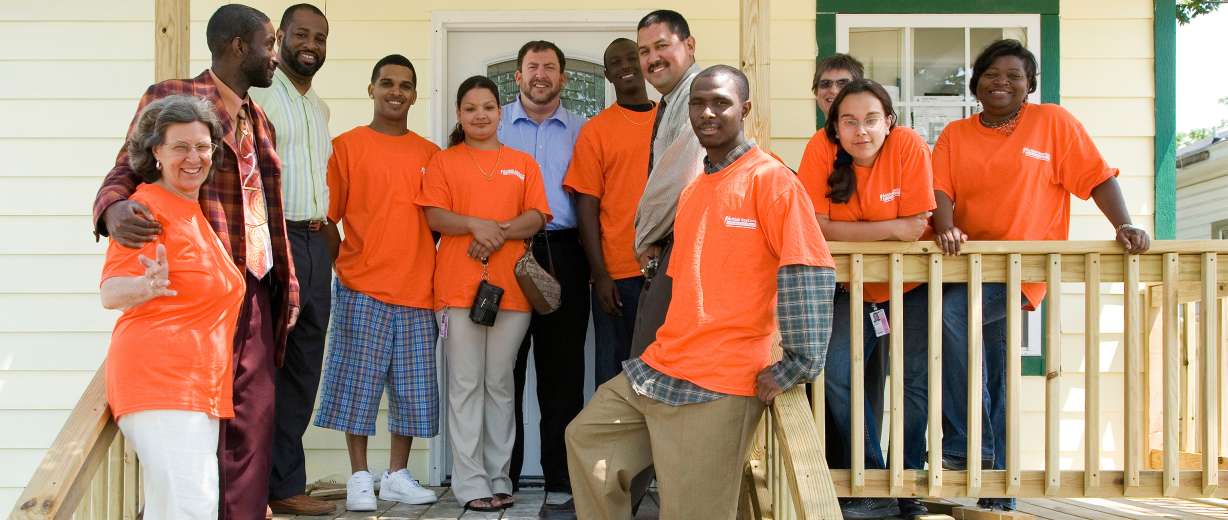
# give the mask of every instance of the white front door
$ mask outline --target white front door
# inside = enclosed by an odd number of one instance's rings
[[[512,78],[518,49],[530,40],[548,40],[559,46],[567,58],[568,83],[562,95],[568,109],[590,117],[613,102],[614,93],[602,75],[603,52],[610,42],[619,37],[634,39],[636,23],[643,13],[629,12],[450,12],[434,14],[435,38],[435,78],[445,78],[433,87],[432,128],[438,144],[444,147],[448,135],[455,124],[456,90],[465,79],[474,75],[487,75],[499,85],[502,103],[510,102],[519,93]],[[525,440],[522,478],[541,477],[539,422],[535,370],[530,356],[524,398],[524,422]],[[450,473],[451,463],[446,420],[446,382],[443,359],[440,354],[441,414],[441,434],[432,443],[431,483],[439,483]],[[585,399],[592,396],[593,335],[591,321],[585,344]]]

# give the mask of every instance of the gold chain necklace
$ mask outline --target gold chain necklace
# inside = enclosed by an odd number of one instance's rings
[[[621,105],[617,105],[620,110],[616,110],[626,121],[633,125],[638,126],[642,126],[649,123],[651,121],[637,122],[628,117],[625,111],[630,111],[635,112]],[[650,105],[655,108],[656,104],[650,101]],[[652,107],[646,112],[643,113],[652,113]]]
[[[498,171],[497,167],[500,159],[503,146],[500,146],[497,152],[495,161],[489,174],[485,169],[483,169],[470,149],[470,146],[466,144],[465,148],[472,161],[483,177],[488,181],[492,181],[495,173]]]

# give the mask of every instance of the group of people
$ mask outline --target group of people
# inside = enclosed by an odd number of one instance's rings
[[[752,111],[749,80],[735,67],[695,65],[695,39],[681,13],[658,9],[639,21],[636,40],[616,38],[604,53],[605,74],[617,101],[589,120],[561,106],[567,61],[561,48],[542,39],[525,43],[516,55],[516,100],[501,106],[499,86],[483,75],[466,78],[456,91],[456,124],[443,149],[407,128],[419,80],[411,60],[394,53],[375,62],[367,89],[374,111],[370,122],[330,139],[328,107],[312,89],[312,78],[325,62],[329,28],[324,12],[306,3],[286,8],[277,30],[259,10],[232,3],[216,10],[205,29],[212,65],[196,78],[160,82],[145,91],[123,148],[94,201],[95,233],[110,237],[100,290],[104,307],[121,309],[106,362],[108,403],[145,470],[145,518],[264,518],[267,513],[325,514],[333,504],[307,495],[302,437],[319,396],[315,425],[344,432],[350,465],[345,508],[371,512],[380,499],[423,505],[438,499],[407,470],[412,440],[439,434],[439,373],[444,379],[454,496],[468,510],[497,511],[515,504],[523,455],[522,400],[530,350],[536,365],[546,517],[629,519],[655,477],[664,518],[733,518],[742,465],[765,406],[792,386],[813,380],[825,367],[828,420],[840,432],[828,454],[836,468],[864,455],[867,468],[885,468],[875,421],[866,420],[865,454],[849,452],[850,392],[850,328],[862,326],[867,358],[887,333],[904,333],[906,468],[924,468],[928,312],[943,312],[943,465],[966,468],[966,288],[906,285],[904,331],[883,330],[891,291],[878,283],[864,286],[865,323],[849,322],[849,292],[838,284],[826,241],[934,240],[951,255],[967,240],[1062,240],[1069,233],[1069,194],[1096,199],[1127,251],[1146,251],[1149,237],[1131,223],[1115,177],[1080,124],[1062,107],[1025,102],[1037,84],[1036,60],[1018,41],[995,41],[977,57],[969,86],[984,110],[948,126],[933,149],[897,119],[890,96],[847,54],[825,58],[817,67],[812,88],[827,124],[810,140],[797,173],[743,134],[743,119]],[[1004,464],[1005,285],[986,284],[982,295],[985,347],[983,466],[999,468]],[[392,439],[387,471],[377,477],[368,468],[367,449],[386,390]],[[917,500],[842,499],[848,518],[925,514]],[[537,310],[521,285],[534,260],[560,287],[561,303],[552,312]],[[595,395],[584,405],[584,342],[590,315],[596,332]],[[1025,307],[1039,305],[1044,287],[1024,286]],[[944,309],[927,309],[928,290],[943,290]],[[867,396],[883,389],[880,375],[866,378]],[[881,405],[867,398],[865,417],[881,416]],[[1011,501],[987,498],[983,506],[1011,509]],[[770,349],[778,340],[784,356],[773,362]],[[661,95],[652,102],[644,80]]]

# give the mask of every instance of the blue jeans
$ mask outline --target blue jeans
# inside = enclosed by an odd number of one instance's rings
[[[982,433],[981,460],[993,460],[993,469],[1003,469],[1005,465],[1005,389],[1006,340],[1005,336],[1006,292],[1005,284],[998,283],[992,284],[982,284],[982,413]],[[943,418],[943,455],[967,459],[967,410],[968,406],[967,385],[968,361],[967,313],[968,301],[966,284],[946,284],[943,295]]]
[[[639,298],[644,281],[644,277],[634,277],[614,281],[622,306],[622,317],[608,314],[602,310],[596,292],[592,290],[592,311],[595,339],[595,355],[594,372],[595,386],[599,386],[621,372],[623,362],[629,357]]]
[[[922,469],[924,462],[927,410],[928,295],[926,285],[904,294],[904,429],[904,462],[907,469]],[[829,344],[824,372],[825,378],[826,407],[842,439],[849,439],[851,435],[851,382],[849,292],[841,290],[835,296],[832,334]],[[880,418],[874,414],[867,397],[863,405],[865,409],[865,469],[886,469],[886,464],[880,445]],[[863,307],[863,359],[869,359],[880,343],[869,316],[878,307],[889,313],[889,303],[876,304],[865,303]],[[851,455],[847,452],[831,461],[833,468],[849,468]],[[873,386],[882,388],[881,382],[876,382]]]

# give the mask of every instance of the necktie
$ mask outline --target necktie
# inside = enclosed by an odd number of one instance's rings
[[[250,122],[245,108],[239,111],[237,128],[238,158],[238,168],[242,182],[244,217],[245,224],[246,268],[257,278],[263,278],[272,267],[271,248],[271,237],[268,225],[267,207],[260,172],[257,166],[256,155],[254,151],[254,140],[249,130]]]
[[[652,134],[649,144],[650,152],[648,174],[651,175],[652,167],[654,163],[655,143],[658,131],[666,106],[666,102],[664,98],[662,98],[657,107],[657,112],[654,119]]]

